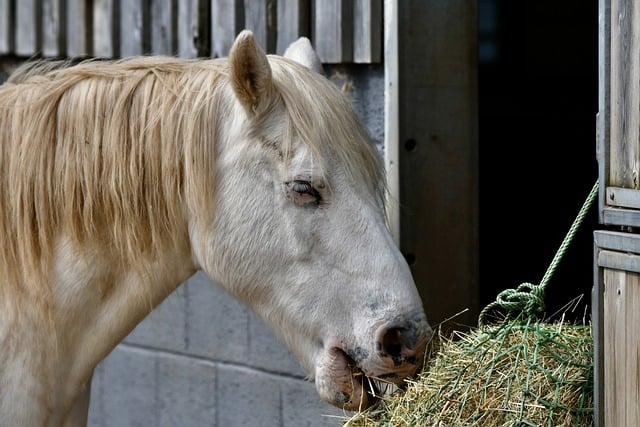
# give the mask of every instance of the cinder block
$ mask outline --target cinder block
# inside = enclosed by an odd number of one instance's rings
[[[203,273],[199,272],[187,282],[186,296],[187,306],[186,312],[187,324],[187,351],[191,354],[215,360],[246,364],[249,359],[249,309],[242,303],[234,299],[219,287],[209,281]]]
[[[216,426],[216,366],[212,362],[188,357],[164,354],[157,356],[157,391],[157,423],[153,426],[162,427],[195,427]]]
[[[315,384],[311,382],[292,379],[283,379],[280,384],[283,405],[282,410],[282,427],[339,427],[344,425],[345,421],[353,415],[353,412],[344,411],[329,404],[321,400],[315,388]]]
[[[123,427],[128,426],[180,427],[216,426],[216,367],[214,363],[205,360],[167,353],[157,352],[120,345],[98,366],[94,375],[89,415],[89,427]]]
[[[93,427],[109,427],[114,426],[123,427],[144,426],[157,425],[156,418],[157,411],[155,395],[156,383],[156,364],[150,354],[136,349],[119,346],[96,368],[92,385],[90,408],[89,425]]]
[[[262,321],[255,313],[251,312],[249,316],[249,365],[273,372],[283,373],[296,376],[303,378],[306,374],[294,354],[277,336],[273,330]]]
[[[154,310],[125,338],[124,342],[147,346],[162,349],[181,352],[185,351],[187,347],[187,289],[184,283],[175,291],[171,294]]]
[[[278,427],[282,425],[281,409],[282,405],[278,380],[273,376],[254,370],[231,365],[218,366],[217,387],[216,393],[218,406],[218,426],[245,426]]]

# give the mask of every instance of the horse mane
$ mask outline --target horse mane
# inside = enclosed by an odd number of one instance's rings
[[[83,61],[76,65],[66,62],[37,62],[17,70],[8,83],[0,87],[0,273],[16,278],[41,277],[48,270],[54,249],[54,237],[62,233],[76,243],[90,241],[98,252],[117,256],[124,264],[139,267],[140,254],[162,254],[184,245],[187,238],[186,213],[202,218],[214,212],[214,146],[219,130],[219,122],[232,115],[227,59],[189,60],[165,57],[140,57],[113,61]],[[329,153],[343,163],[348,177],[356,182],[368,182],[380,197],[384,176],[379,156],[369,137],[350,107],[348,101],[330,81],[281,57],[270,57],[278,101],[284,104],[292,134],[296,132],[321,159]]]

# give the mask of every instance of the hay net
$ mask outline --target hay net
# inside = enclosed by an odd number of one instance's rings
[[[544,293],[549,280],[597,194],[598,186],[597,181],[539,285],[524,283],[516,288],[502,291],[494,301],[481,311],[477,328],[467,333],[455,332],[450,338],[439,334],[432,344],[430,357],[422,373],[415,379],[409,381],[406,391],[381,399],[378,405],[347,420],[345,426],[569,426],[593,426],[593,342],[590,325],[569,324],[562,320],[550,324],[539,319],[544,309]],[[486,321],[491,316],[493,323]]]

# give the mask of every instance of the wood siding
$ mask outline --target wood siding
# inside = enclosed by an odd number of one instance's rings
[[[302,35],[311,38],[323,63],[380,63],[382,55],[382,0],[330,0],[313,3],[309,0],[52,0],[0,0],[0,54],[12,54],[23,57],[38,56],[54,57],[75,56],[115,57],[148,54],[178,55],[184,57],[211,56],[226,56],[235,37],[243,28],[251,29],[262,46],[269,53],[282,54],[289,44]]]

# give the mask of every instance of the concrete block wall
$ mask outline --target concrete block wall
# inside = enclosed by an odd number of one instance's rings
[[[266,427],[341,426],[350,415],[321,401],[313,384],[305,379],[305,374],[292,354],[261,321],[245,306],[227,295],[201,273],[197,273],[171,295],[138,326],[95,370],[92,386],[89,419],[90,427],[165,426],[195,427],[206,426],[232,427],[253,426]],[[357,111],[382,151],[384,135],[384,77],[381,65],[351,65],[324,69],[329,77],[349,93]]]

